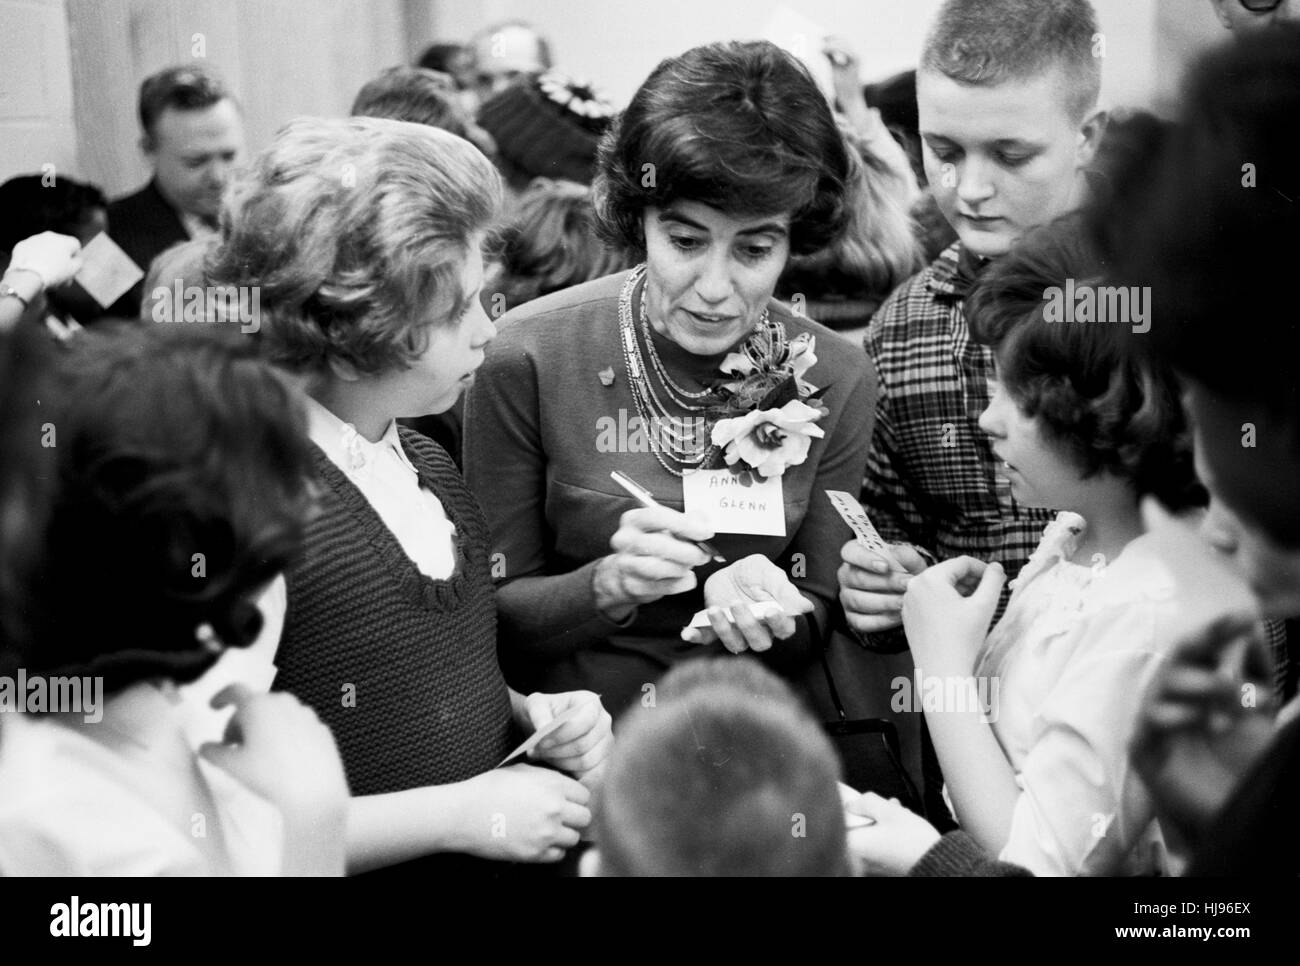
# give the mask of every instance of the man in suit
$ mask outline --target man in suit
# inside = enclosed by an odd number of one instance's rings
[[[171,67],[150,76],[141,84],[138,109],[142,130],[141,146],[153,169],[153,177],[141,190],[112,202],[108,212],[110,237],[146,272],[153,258],[174,244],[216,232],[221,196],[233,166],[241,160],[245,146],[242,121],[237,104],[219,79],[202,65]],[[139,316],[143,287],[138,284],[111,308],[111,315]]]

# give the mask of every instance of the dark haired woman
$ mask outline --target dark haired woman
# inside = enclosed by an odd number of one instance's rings
[[[466,475],[491,524],[505,666],[517,687],[591,688],[615,711],[653,698],[652,683],[673,663],[694,656],[751,650],[796,681],[813,657],[817,628],[825,628],[836,594],[834,547],[844,529],[824,491],[859,489],[877,383],[863,355],[772,298],[789,255],[812,253],[834,242],[844,227],[848,158],[830,109],[804,68],[770,43],[702,46],[658,65],[602,142],[596,188],[599,225],[607,238],[644,258],[644,266],[544,297],[506,316],[467,402]],[[642,507],[609,477],[620,470],[651,494],[659,506]],[[722,516],[748,506],[765,508],[752,521]],[[706,610],[706,627],[683,630],[699,610]],[[708,487],[733,495],[724,511]],[[711,540],[725,566],[696,544]]]
[[[1022,505],[1063,508],[1016,580],[1004,617],[988,632],[1005,577],[1000,566],[962,556],[930,568],[910,582],[903,604],[903,621],[917,666],[926,679],[963,684],[965,706],[923,704],[959,824],[989,853],[1043,875],[1146,874],[1168,871],[1165,844],[1148,794],[1129,762],[1128,749],[1144,689],[1176,639],[1180,619],[1191,608],[1143,529],[1138,502],[1147,493],[1178,509],[1194,505],[1200,496],[1172,373],[1132,351],[1119,327],[1139,320],[1053,321],[1043,294],[1073,278],[1076,292],[1103,284],[1096,258],[1083,244],[1079,218],[1068,216],[1031,233],[982,277],[969,302],[973,335],[994,349],[999,382],[979,425],[989,434],[1013,494]]]

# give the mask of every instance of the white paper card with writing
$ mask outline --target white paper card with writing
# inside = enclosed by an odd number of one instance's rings
[[[743,485],[738,476],[725,469],[717,470],[697,470],[683,475],[684,502],[686,513],[698,512],[706,517],[714,532],[777,536],[786,536],[783,490],[780,476],[764,479],[755,476],[749,486]]]
[[[885,554],[889,559],[888,545],[883,540],[856,498],[846,491],[826,490],[826,494],[843,520],[853,531],[858,542],[873,552]]]
[[[102,307],[106,308],[114,303],[144,276],[144,272],[134,262],[106,233],[101,232],[82,248],[83,266],[74,277],[84,290]]]

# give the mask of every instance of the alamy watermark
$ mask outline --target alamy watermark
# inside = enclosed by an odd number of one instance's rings
[[[15,676],[0,675],[0,712],[53,713],[65,713],[82,714],[86,723],[99,723],[103,716],[103,678],[87,676],[48,676],[40,674],[29,675],[25,668],[18,668]]]
[[[178,277],[171,288],[158,285],[149,294],[150,316],[155,323],[223,323],[238,324],[242,334],[257,333],[260,328],[260,286],[187,286]]]
[[[148,946],[151,942],[151,922],[152,904],[148,902],[81,902],[79,895],[72,895],[68,903],[56,903],[50,907],[50,936],[58,938],[130,938],[134,947]]]
[[[927,675],[918,666],[911,676],[897,676],[891,682],[891,710],[897,713],[926,712],[980,712],[982,722],[992,723],[997,721],[999,710],[1000,680],[996,677],[952,676]]]
[[[686,456],[701,455],[709,448],[711,431],[707,420],[703,417],[667,418],[652,416],[647,420],[636,414],[620,408],[617,416],[602,416],[596,419],[596,450],[602,453],[652,452],[669,446]]]
[[[1044,302],[1043,317],[1046,323],[1086,323],[1131,325],[1135,334],[1145,333],[1150,330],[1151,287],[1095,286],[1087,283],[1079,284],[1072,278],[1068,278],[1064,287],[1052,286],[1045,289],[1043,295]]]

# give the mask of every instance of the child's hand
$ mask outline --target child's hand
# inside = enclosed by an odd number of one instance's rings
[[[541,729],[555,717],[576,706],[582,708],[554,732],[546,737],[529,753],[529,757],[546,762],[589,784],[601,772],[613,746],[612,721],[597,695],[588,690],[552,694],[533,693],[526,698],[524,704],[525,725],[535,731]]]
[[[869,792],[846,804],[846,811],[873,819],[875,824],[851,829],[848,834],[849,850],[857,865],[857,874],[876,876],[904,876],[940,838],[940,834],[927,820],[905,808],[895,799],[887,800],[874,793]]]
[[[694,643],[710,643],[719,639],[730,652],[739,653],[749,650],[760,652],[771,648],[774,639],[787,639],[796,632],[796,615],[810,612],[814,606],[799,593],[785,572],[765,557],[754,553],[712,574],[705,582],[704,598],[711,626],[706,628],[688,627],[681,632],[682,639]],[[759,619],[755,617],[749,604],[774,600],[784,611]],[[728,620],[723,608],[730,608],[735,623]]]
[[[965,556],[943,561],[910,580],[902,605],[902,617],[909,644],[918,665],[939,674],[942,668],[965,675],[971,672],[974,655],[986,635],[1006,578],[1000,563],[987,563]]]
[[[208,743],[198,750],[203,758],[224,770],[279,808],[286,823],[285,874],[342,874],[344,867],[345,830],[349,791],[333,735],[310,708],[288,693],[257,694],[238,682],[223,689],[211,701],[212,708],[235,707],[222,744]]]
[[[462,783],[467,796],[455,822],[461,833],[456,851],[468,852],[488,859],[531,862],[557,862],[579,841],[580,833],[591,821],[588,790],[576,780],[553,770],[527,765],[515,765],[490,771]]]
[[[1222,618],[1180,640],[1154,677],[1145,697],[1131,746],[1132,760],[1152,795],[1162,826],[1194,851],[1208,825],[1273,735],[1270,659],[1257,633],[1258,626],[1251,613]]]

